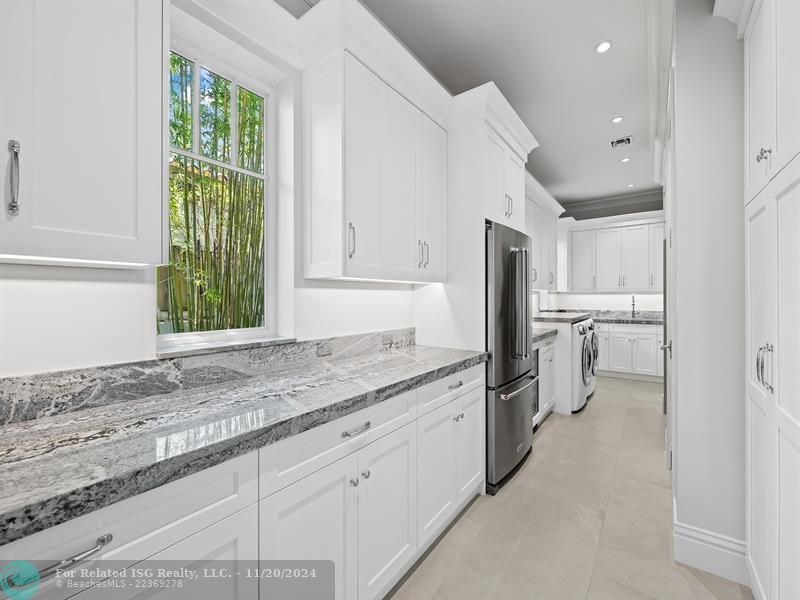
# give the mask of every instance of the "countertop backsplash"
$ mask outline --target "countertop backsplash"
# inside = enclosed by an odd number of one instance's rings
[[[310,360],[324,357],[345,358],[382,350],[386,351],[415,345],[415,328],[379,332],[303,341],[288,344],[228,350],[194,356],[138,362],[4,378],[0,378],[0,426],[50,416],[121,402],[153,396],[251,377],[267,366],[282,361]]]

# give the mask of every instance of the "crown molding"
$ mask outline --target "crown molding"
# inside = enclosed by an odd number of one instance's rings
[[[525,194],[527,198],[534,202],[540,207],[558,217],[565,212],[565,208],[535,179],[531,173],[525,170]]]
[[[726,19],[736,26],[738,40],[743,38],[751,20],[757,13],[756,4],[760,4],[762,0],[715,0],[713,8],[713,16],[720,17]]]

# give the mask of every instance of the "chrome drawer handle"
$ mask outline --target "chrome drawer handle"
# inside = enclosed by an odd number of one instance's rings
[[[430,247],[427,241],[423,241],[423,245],[425,252],[425,259],[423,265],[424,268],[428,268],[427,267],[429,263],[430,253]]]
[[[424,256],[424,252],[423,245],[421,240],[418,240],[418,247],[419,253],[418,268],[421,268],[423,264]]]
[[[365,470],[367,471],[363,471],[362,474],[361,474],[364,479],[369,479],[371,476],[371,471],[369,470]]]
[[[351,478],[350,481],[351,486],[354,487],[358,487],[359,483],[359,479],[357,478]]]
[[[535,384],[539,377],[534,377],[530,382],[523,387],[509,394],[500,394],[500,400],[508,400],[513,398],[522,393]]]
[[[8,149],[11,154],[10,177],[10,201],[7,207],[8,213],[13,216],[17,216],[19,213],[19,159],[20,143],[15,140],[9,140],[8,145]]]
[[[95,546],[87,550],[48,566],[43,569],[36,575],[29,576],[24,581],[17,581],[14,574],[9,575],[6,579],[5,583],[9,589],[18,589],[23,588],[33,583],[43,581],[53,576],[59,571],[83,562],[100,551],[113,540],[113,535],[109,533],[98,538],[95,543]]]
[[[352,245],[348,253],[348,258],[353,258],[356,251],[356,231],[355,227],[352,222],[348,222],[348,228],[351,234],[352,241]]]
[[[450,385],[448,387],[449,390],[454,390],[459,388],[463,386],[464,384],[462,380],[458,380],[458,382]]]
[[[341,438],[346,438],[353,437],[365,432],[371,428],[371,423],[372,422],[368,421],[361,426],[354,429],[345,431],[341,433]]]

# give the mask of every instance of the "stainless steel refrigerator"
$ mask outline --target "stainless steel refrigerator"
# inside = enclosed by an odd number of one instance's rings
[[[538,360],[531,348],[530,291],[530,238],[513,229],[487,220],[486,227],[486,345],[489,356],[487,367],[487,492],[494,495],[503,479],[520,463],[532,447],[532,417],[537,409],[538,397]]]

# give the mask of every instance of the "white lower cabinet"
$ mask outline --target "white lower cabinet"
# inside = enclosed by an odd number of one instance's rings
[[[662,355],[660,351],[660,340],[663,339],[662,327],[655,325],[617,325],[613,324],[608,326],[607,334],[600,330],[600,345],[598,370],[649,376],[658,376],[663,375]]]
[[[599,348],[598,349],[598,369],[605,371],[609,370],[609,334],[607,325],[603,325],[601,324],[597,332]]]
[[[474,494],[477,487],[482,484],[484,478],[485,400],[485,388],[481,386],[468,393],[463,395],[456,400],[457,414],[455,443],[456,447],[455,460],[457,478],[456,483],[456,499],[458,505]]]
[[[555,344],[552,343],[539,349],[539,410],[540,418],[537,420],[535,415],[534,423],[538,422],[554,407],[555,403],[556,368],[555,361]]]

